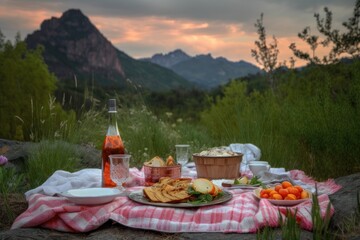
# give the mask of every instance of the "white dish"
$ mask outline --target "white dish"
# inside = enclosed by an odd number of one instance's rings
[[[72,189],[65,192],[60,193],[60,195],[65,197],[70,201],[77,204],[88,205],[95,205],[102,204],[110,202],[115,198],[122,195],[123,192],[118,189],[114,188],[82,188],[80,189]]]
[[[307,191],[309,195],[309,198],[304,199],[292,200],[278,200],[262,198],[260,196],[260,192],[262,189],[263,188],[258,188],[253,191],[253,192],[255,196],[259,199],[265,199],[269,201],[271,203],[275,205],[284,206],[293,206],[302,203],[306,201],[311,201],[312,197],[312,193],[306,190],[303,191]]]

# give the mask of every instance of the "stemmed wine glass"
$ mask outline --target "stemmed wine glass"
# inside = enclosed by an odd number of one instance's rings
[[[126,154],[112,154],[114,155],[109,155],[110,161],[110,176],[113,181],[117,184],[117,188],[121,191],[124,191],[125,189],[122,184],[126,181],[129,176],[129,163],[131,156],[132,155]]]
[[[175,145],[176,149],[176,160],[178,164],[181,164],[182,168],[184,168],[186,164],[187,164],[189,160],[190,150],[190,145],[186,144],[177,144],[179,145]]]

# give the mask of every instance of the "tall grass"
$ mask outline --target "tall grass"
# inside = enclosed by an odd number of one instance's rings
[[[22,122],[23,126],[23,130],[21,134],[23,139],[29,139],[37,142],[43,139],[63,139],[67,137],[73,131],[73,127],[75,123],[76,119],[75,112],[71,111],[65,112],[62,108],[60,104],[56,102],[56,98],[52,96],[49,96],[48,103],[46,106],[36,106],[32,99],[29,103],[29,107],[31,110],[31,123],[24,123],[20,115],[15,117]]]
[[[73,126],[72,131],[68,135],[68,137],[64,138],[67,142],[78,144],[83,144],[90,145],[98,149],[101,149],[104,138],[108,125],[108,121],[107,116],[104,110],[97,110],[92,109],[82,113],[78,121]]]
[[[144,161],[148,161],[155,156],[159,156],[165,158],[169,155],[173,154],[173,147],[179,138],[179,135],[171,126],[155,116],[144,106],[140,108],[125,109],[118,111],[118,123],[122,138],[127,152],[132,155],[132,164],[136,166],[140,167]]]
[[[246,83],[233,82],[225,89],[224,98],[220,99],[208,110],[202,114],[202,122],[214,139],[219,143],[225,145],[232,143],[252,143],[258,146],[262,151],[263,159],[269,161],[273,167],[286,167],[292,169],[296,167],[295,165],[298,159],[296,152],[297,144],[296,139],[288,138],[281,134],[284,123],[284,119],[282,119],[282,113],[276,96],[270,92],[262,94],[255,92],[248,96],[246,90]]]
[[[359,171],[360,161],[358,157],[360,150],[357,145],[360,140],[360,81],[360,63],[356,62],[352,65],[338,65],[330,67],[316,67],[297,74],[283,74],[283,78],[276,91],[253,92],[249,93],[245,82],[234,81],[225,88],[224,97],[218,98],[211,108],[202,113],[202,123],[217,141],[222,144],[237,142],[243,143],[250,142],[260,147],[263,159],[269,161],[273,167],[284,167],[288,169],[303,169],[307,174],[320,179],[347,175]]]
[[[9,194],[14,193],[19,191],[23,182],[23,174],[17,172],[16,169],[8,167],[1,167],[0,165],[0,197],[2,201],[0,208],[5,210],[7,214],[5,215],[7,219],[4,219],[4,222],[8,222],[10,220],[14,219],[15,216],[10,206]]]
[[[200,125],[196,125],[187,123],[185,122],[181,122],[183,123],[178,123],[174,126],[174,130],[178,133],[179,137],[176,143],[177,144],[189,144],[192,153],[197,153],[205,149],[220,145],[222,145],[220,143],[215,140],[207,130],[207,129]],[[174,150],[175,152],[175,147]]]
[[[331,204],[332,203],[329,203],[325,212],[324,217],[321,211],[318,199],[318,194],[317,189],[316,187],[316,192],[312,197],[312,202],[313,202],[312,206],[311,213],[313,228],[313,239],[316,240],[330,239],[334,239],[333,235],[329,230],[331,229],[329,228],[331,216],[330,212]]]
[[[279,211],[279,222],[281,227],[282,233],[282,239],[300,239],[300,228],[296,220],[297,210],[296,208],[293,214],[290,209],[287,209],[286,212],[286,217],[285,219],[283,218],[281,213]]]
[[[44,182],[57,170],[63,170],[72,172],[77,170],[80,168],[79,163],[78,153],[75,146],[66,142],[62,141],[54,141],[44,140],[30,150],[29,160],[26,163],[26,175],[29,187],[34,188],[40,185]]]

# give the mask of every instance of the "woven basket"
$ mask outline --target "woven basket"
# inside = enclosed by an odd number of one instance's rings
[[[240,175],[240,165],[243,155],[241,154],[233,156],[223,157],[224,156],[219,157],[211,156],[201,156],[193,153],[193,159],[195,163],[198,178],[219,179],[229,179],[238,178]]]

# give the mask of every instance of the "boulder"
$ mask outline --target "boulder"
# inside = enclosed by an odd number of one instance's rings
[[[338,229],[349,223],[350,220],[354,218],[356,213],[360,215],[360,203],[357,202],[357,194],[360,202],[360,173],[358,173],[347,176],[340,177],[334,180],[336,183],[342,186],[340,190],[333,194],[329,196],[330,199],[335,209],[335,212],[332,218],[331,223],[332,228]]]
[[[0,155],[3,155],[8,158],[10,166],[15,166],[18,170],[22,170],[28,158],[32,148],[36,146],[37,143],[29,142],[24,142],[0,139]],[[89,145],[75,145],[78,152],[78,156],[80,157],[80,165],[89,168],[101,168],[101,151]]]

